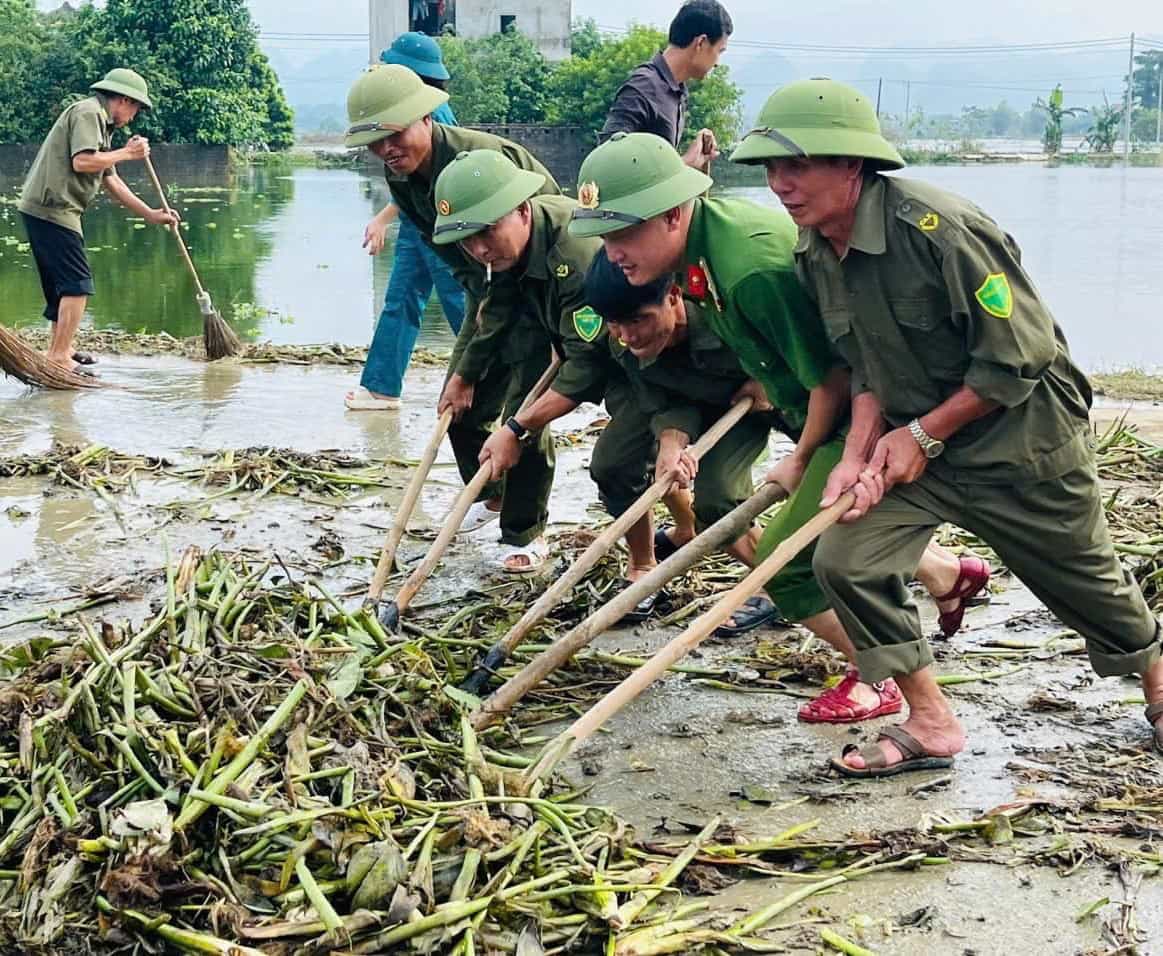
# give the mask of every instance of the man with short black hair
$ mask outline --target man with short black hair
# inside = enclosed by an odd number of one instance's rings
[[[599,135],[599,142],[604,142],[616,132],[647,132],[660,136],[677,149],[683,137],[687,117],[688,99],[687,80],[703,80],[717,64],[733,31],[733,23],[728,12],[717,0],[688,0],[679,10],[669,27],[667,47],[647,62],[636,68],[617,93],[604,126]],[[700,130],[683,155],[685,164],[704,171],[718,154],[714,132],[705,128]]]

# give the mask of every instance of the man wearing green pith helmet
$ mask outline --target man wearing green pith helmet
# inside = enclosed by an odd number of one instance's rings
[[[92,364],[92,357],[73,351],[73,340],[82,320],[88,299],[95,290],[86,254],[82,228],[82,216],[102,188],[121,205],[151,223],[174,226],[180,219],[175,212],[151,207],[138,197],[117,174],[117,163],[147,159],[151,150],[146,138],[133,135],[122,149],[111,149],[112,132],[133,122],[140,110],[153,108],[146,81],[133,70],[118,67],[90,86],[93,95],[73,103],[61,113],[37,153],[24,184],[18,208],[24,223],[46,300],[44,315],[54,325],[47,358],[62,366],[80,371],[82,365]]]
[[[463,481],[468,482],[479,468],[479,454],[498,416],[511,417],[549,362],[550,338],[533,318],[512,319],[520,297],[514,276],[502,273],[497,275],[453,244],[434,244],[433,237],[438,212],[434,186],[440,174],[463,150],[488,149],[504,154],[516,167],[542,176],[537,194],[560,195],[560,190],[549,171],[520,145],[488,133],[435,123],[431,113],[448,99],[448,93],[424,84],[413,71],[395,64],[375,66],[362,74],[349,91],[347,147],[365,147],[385,163],[385,173],[394,204],[417,226],[422,238],[448,262],[466,293],[466,314],[450,361],[448,376],[436,409],[440,415],[449,408],[455,417],[449,435]],[[506,570],[523,571],[530,561],[517,552],[540,537],[546,523],[554,460],[552,437],[545,429],[535,444],[527,448],[503,480],[490,483],[467,515],[461,531],[472,531],[500,518],[501,540],[517,551],[505,558]]]
[[[707,197],[710,178],[686,166],[670,144],[648,134],[617,135],[586,157],[579,174],[580,207],[570,228],[578,235],[601,235],[609,261],[620,267],[631,285],[644,285],[669,272],[684,276],[687,293],[703,301],[710,328],[736,355],[752,381],[743,393],[776,407],[797,447],[776,465],[769,476],[793,494],[766,529],[756,556],[760,559],[815,513],[824,481],[839,456],[837,437],[848,409],[849,371],[831,349],[817,310],[796,278],[793,257],[797,229],[784,212],[743,201]],[[854,662],[856,653],[812,573],[809,548],[768,584],[768,591],[786,617],[802,623]],[[802,720],[848,722],[900,711],[900,694],[891,681],[863,682],[853,666],[847,680],[800,710]],[[948,592],[958,576],[958,561],[946,552],[934,548],[918,559],[917,576],[936,595]]]
[[[821,312],[828,336],[852,369],[852,423],[842,453],[827,481],[822,503],[830,504],[848,487],[857,493],[853,511],[820,538],[813,561],[817,576],[855,646],[861,672],[873,679],[895,678],[909,705],[909,718],[860,751],[852,745],[832,764],[844,775],[866,777],[948,766],[965,745],[964,732],[932,675],[932,659],[905,582],[940,522],[953,521],[981,537],[1055,614],[1085,637],[1092,666],[1102,676],[1140,674],[1157,749],[1163,750],[1163,666],[1159,628],[1138,587],[1116,557],[1104,516],[1088,417],[1091,389],[1071,359],[1063,336],[1021,264],[1018,246],[990,217],[965,199],[918,181],[882,175],[905,164],[882,135],[872,106],[858,90],[830,80],[807,80],[774,92],[732,159],[766,166],[769,184],[802,230],[795,252],[798,272]]]
[[[584,273],[600,244],[597,240],[571,236],[567,228],[577,203],[566,196],[538,195],[545,185],[543,174],[518,168],[507,156],[495,150],[481,149],[461,153],[442,170],[434,185],[437,214],[432,239],[441,248],[456,245],[474,261],[514,282],[518,297],[513,304],[513,321],[532,319],[552,343],[563,362],[550,388],[525,410],[510,416],[484,443],[479,454],[480,464],[491,463],[495,482],[521,462],[531,441],[544,439],[549,423],[573,410],[583,401],[600,402],[605,393],[610,363],[604,324],[584,302]],[[543,538],[537,537],[513,557],[511,571],[536,571],[549,555]]]

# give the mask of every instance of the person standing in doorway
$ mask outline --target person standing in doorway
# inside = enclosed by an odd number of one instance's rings
[[[345,395],[345,406],[352,411],[398,410],[403,381],[417,339],[425,306],[434,288],[453,334],[459,334],[465,311],[465,293],[453,275],[451,268],[424,242],[416,225],[405,215],[400,214],[395,203],[391,201],[366,227],[363,244],[371,256],[382,252],[388,227],[398,215],[400,224],[384,303],[373,337],[359,387]],[[401,65],[415,72],[428,86],[445,91],[450,75],[443,62],[440,47],[434,39],[417,31],[401,34],[380,57],[384,63]],[[447,101],[433,110],[434,121],[455,127],[457,119]]]
[[[602,144],[617,132],[648,132],[659,136],[678,149],[685,130],[688,108],[687,80],[703,80],[718,63],[734,27],[729,12],[716,0],[689,0],[683,4],[670,24],[666,48],[635,69],[617,93],[599,137]],[[685,164],[705,172],[718,153],[714,132],[704,128],[699,131],[683,155]]]
[[[77,372],[94,360],[89,356],[74,352],[73,343],[94,285],[85,250],[81,219],[101,188],[123,206],[152,224],[177,226],[179,218],[176,212],[151,207],[138,197],[117,174],[116,163],[145,160],[150,154],[149,141],[134,135],[122,149],[111,149],[112,130],[131,124],[141,109],[152,109],[146,81],[134,71],[118,67],[90,87],[93,95],[72,104],[60,114],[36,155],[25,182],[18,207],[25,227],[47,303],[43,314],[54,326],[46,358]]]

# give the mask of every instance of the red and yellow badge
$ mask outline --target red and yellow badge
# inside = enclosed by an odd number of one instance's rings
[[[686,293],[696,299],[703,300],[706,296],[708,291],[706,274],[700,265],[692,265],[687,266],[686,275]]]
[[[445,216],[449,215],[452,210],[451,206],[447,199],[440,199],[437,204],[437,210],[440,215]]]
[[[599,189],[596,182],[591,181],[581,184],[578,191],[578,203],[581,208],[589,210],[596,209],[599,204]]]
[[[688,265],[686,273],[686,293],[702,302],[709,294],[717,311],[723,312],[723,304],[711,274],[710,268],[705,258],[700,258],[698,264]]]

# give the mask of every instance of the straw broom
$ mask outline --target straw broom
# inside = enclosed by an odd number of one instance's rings
[[[179,228],[175,226],[170,228],[176,238],[183,258],[194,280],[196,291],[196,299],[203,317],[203,338],[207,360],[212,361],[241,354],[242,344],[236,333],[229,326],[214,307],[210,295],[203,287]],[[167,212],[171,211],[165,192],[149,156],[145,156],[145,163],[147,171],[159,196],[162,206]]]
[[[33,348],[15,331],[0,325],[0,366],[7,375],[14,377],[28,385],[59,390],[99,388],[107,384],[92,376],[83,375],[49,360],[45,355]]]

